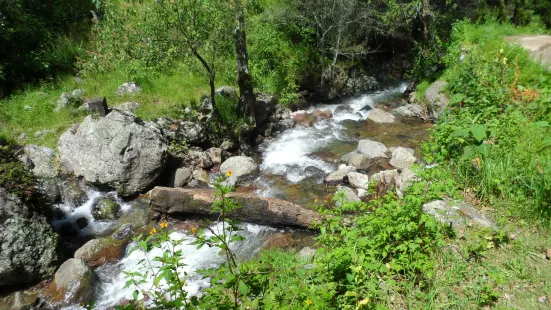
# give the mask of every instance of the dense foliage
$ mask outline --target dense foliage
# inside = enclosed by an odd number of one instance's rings
[[[551,195],[551,146],[549,120],[550,115],[551,75],[545,68],[535,63],[523,48],[508,44],[499,36],[493,34],[499,32],[505,34],[504,25],[490,24],[480,27],[463,22],[455,25],[446,63],[448,67],[443,76],[448,82],[452,101],[445,116],[438,123],[430,141],[426,145],[427,159],[438,162],[447,162],[453,165],[457,174],[466,187],[472,187],[484,198],[505,198],[513,200],[524,206],[521,213],[534,215],[544,221],[549,221],[551,214],[549,203]],[[511,35],[517,30],[509,26]]]
[[[0,5],[0,57],[0,97],[8,95],[15,89],[44,78],[52,78],[61,74],[70,73],[72,69],[77,56],[82,54],[82,40],[83,34],[87,34],[92,18],[90,11],[93,7],[92,2],[88,0],[3,0]]]

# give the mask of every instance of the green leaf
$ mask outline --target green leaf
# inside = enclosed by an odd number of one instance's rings
[[[347,273],[346,275],[346,279],[347,279],[349,283],[354,283],[354,276],[351,274]]]
[[[486,137],[486,127],[483,125],[472,125],[470,129],[474,137],[478,142],[482,142]]]
[[[474,150],[471,146],[468,145],[463,148],[463,157],[470,158],[474,155],[475,151]]]
[[[363,237],[358,240],[358,247],[364,247],[368,244],[369,240],[367,237]]]
[[[452,104],[456,104],[461,102],[467,97],[463,94],[454,94],[451,98],[451,100]]]
[[[491,145],[489,144],[482,144],[478,146],[477,147],[477,151],[483,155],[487,157],[491,149]]]
[[[460,137],[465,138],[469,136],[469,129],[461,129],[457,130],[451,134],[451,137]]]
[[[247,296],[249,291],[249,287],[246,285],[244,281],[240,280],[238,285],[238,289],[240,293],[244,296]]]
[[[139,294],[138,290],[134,290],[133,295],[133,299],[136,300],[138,299]]]
[[[545,121],[541,121],[534,123],[534,126],[542,128],[548,127],[549,126],[549,122]]]

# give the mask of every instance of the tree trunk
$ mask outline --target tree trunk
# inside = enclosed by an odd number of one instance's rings
[[[235,11],[237,23],[237,27],[235,33],[236,55],[238,79],[238,83],[240,94],[238,109],[240,115],[251,118],[249,119],[254,121],[254,105],[256,100],[253,89],[251,75],[250,77],[248,66],[248,58],[245,27],[244,10],[241,0],[236,1]]]
[[[219,117],[219,112],[216,107],[215,100],[215,72],[213,68],[211,68],[205,59],[195,50],[193,50],[193,53],[196,57],[201,63],[209,75],[210,97],[214,115]]]
[[[252,194],[238,193],[229,193],[227,196],[240,204],[242,208],[235,209],[226,215],[231,218],[253,223],[282,226],[287,226],[305,228],[312,228],[316,222],[320,224],[324,217],[317,212],[301,207],[290,202],[278,199],[257,196]],[[151,191],[150,200],[151,206],[154,211],[173,216],[185,216],[191,214],[218,218],[219,212],[212,213],[212,206],[215,200],[215,189],[201,189],[156,187]]]

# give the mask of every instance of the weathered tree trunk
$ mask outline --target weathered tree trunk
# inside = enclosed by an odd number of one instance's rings
[[[321,223],[322,216],[315,211],[307,209],[284,200],[255,196],[257,195],[238,193],[229,193],[228,197],[238,202],[242,207],[234,210],[227,215],[228,217],[248,222],[278,226],[287,226],[305,228],[312,228],[315,222]],[[215,190],[211,189],[199,189],[177,188],[155,187],[151,192],[151,204],[154,211],[174,216],[192,214],[206,216],[217,216],[219,213],[212,214],[212,205],[215,200]]]
[[[236,55],[238,79],[238,83],[240,94],[240,98],[238,106],[239,113],[243,116],[248,117],[252,120],[254,120],[254,105],[256,101],[252,85],[252,81],[248,67],[248,57],[245,26],[244,13],[244,8],[241,0],[236,0],[235,11],[237,23],[235,34]]]

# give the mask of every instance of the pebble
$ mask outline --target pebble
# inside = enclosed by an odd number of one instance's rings
[[[537,297],[539,298],[537,299],[539,303],[546,303],[548,299],[547,296],[539,296],[541,297]]]
[[[551,249],[547,249],[546,256],[547,259],[550,260],[551,260]]]

